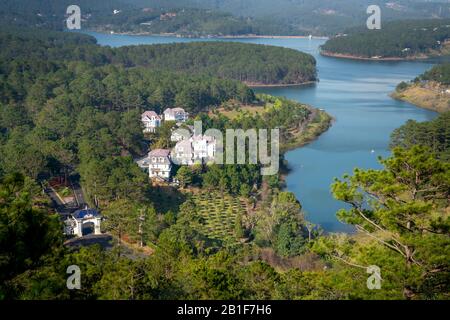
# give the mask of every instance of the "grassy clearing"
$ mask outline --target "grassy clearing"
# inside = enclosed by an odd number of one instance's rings
[[[265,108],[263,106],[251,105],[243,105],[238,108],[228,109],[222,107],[215,110],[215,112],[217,112],[223,115],[232,120],[244,113],[246,113],[250,115],[262,114],[265,112]],[[210,111],[209,116],[214,117],[214,113]]]
[[[246,213],[246,206],[244,200],[228,195],[222,195],[219,193],[214,193],[202,192],[191,196],[199,209],[200,213],[204,220],[204,229],[201,231],[210,238],[220,240],[227,244],[235,244],[239,242],[235,234],[235,230],[236,218],[238,214],[245,215]]]
[[[423,108],[439,112],[445,112],[450,110],[450,95],[447,93],[443,93],[438,90],[433,90],[423,87],[419,85],[409,85],[406,89],[399,92],[395,92],[390,95],[395,99],[402,100],[408,102],[417,106]]]

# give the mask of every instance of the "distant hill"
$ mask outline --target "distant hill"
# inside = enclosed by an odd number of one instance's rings
[[[382,9],[382,14],[385,21],[404,19],[443,18],[450,18],[450,7],[448,1],[444,0],[427,1],[423,0],[348,0],[342,1],[330,0],[204,0],[120,0],[141,7],[164,8],[200,8],[230,12],[236,16],[243,17],[269,18],[291,27],[298,31],[307,32],[317,35],[330,35],[341,32],[348,28],[364,24],[367,18],[366,10],[369,5],[379,5]]]
[[[0,11],[0,24],[5,25],[13,25],[27,27],[38,27],[49,28],[59,30],[65,28],[65,20],[66,10],[68,6],[76,3],[82,10],[83,21],[90,19],[97,19],[111,15],[115,9],[127,10],[131,10],[134,6],[125,3],[120,0],[94,1],[90,0],[79,0],[75,1],[71,0],[1,0]]]
[[[332,35],[342,32],[348,28],[365,24],[367,17],[366,10],[369,5],[376,4],[382,8],[383,21],[403,19],[436,18],[450,18],[450,7],[447,0],[426,1],[422,0],[347,0],[343,1],[327,0],[177,0],[105,0],[101,1],[79,0],[75,2],[82,8],[84,27],[93,28],[105,31],[129,32],[172,33],[195,36],[202,35],[243,35],[247,34],[276,35]],[[49,27],[56,29],[64,29],[64,16],[66,8],[74,1],[64,0],[3,0],[0,9],[0,24]],[[177,13],[176,17],[169,14]]]
[[[126,3],[122,0],[93,1],[89,0],[80,0],[75,3],[81,8],[82,18],[82,28],[86,28],[101,31],[105,31],[160,34],[165,33],[171,33],[186,36],[231,35],[245,35],[249,34],[268,35],[299,35],[304,33],[284,23],[268,18],[240,17],[227,13],[209,9],[158,6],[146,7],[136,7],[132,2]],[[61,30],[66,27],[65,22],[66,8],[75,2],[68,0],[2,0],[0,8],[0,25],[13,25],[27,27],[40,27]]]
[[[306,33],[272,19],[266,18],[238,17],[231,14],[212,10],[202,9],[157,9],[142,8],[134,9],[124,10],[116,14],[112,14],[91,19],[87,21],[87,26],[98,31],[122,33],[171,34],[186,36],[220,36],[229,35],[233,36],[254,34],[257,35],[305,35]]]
[[[450,55],[450,19],[432,19],[430,20],[417,20],[397,21],[383,24],[381,30],[370,30],[365,27],[356,28],[348,30],[346,34],[337,36],[327,41],[321,48],[322,54],[346,58],[379,59],[409,59],[424,58],[435,56]]]

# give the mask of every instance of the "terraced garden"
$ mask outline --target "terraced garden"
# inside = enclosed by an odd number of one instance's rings
[[[218,193],[205,193],[194,194],[193,199],[198,207],[201,214],[205,221],[205,228],[202,232],[210,238],[220,240],[229,245],[235,244],[239,242],[236,236],[236,220],[239,213],[243,217],[246,213],[246,208],[245,201],[238,198],[231,197],[230,195],[222,195]]]

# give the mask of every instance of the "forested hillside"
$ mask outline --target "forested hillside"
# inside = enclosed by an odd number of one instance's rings
[[[316,61],[311,55],[300,52],[296,50],[277,47],[227,42],[209,42],[207,43],[190,43],[129,47],[124,47],[117,49],[117,55],[111,60],[121,62],[125,64],[140,65],[176,71],[186,71],[192,73],[204,73],[222,78],[234,79],[252,84],[298,84],[316,80]],[[122,56],[126,57],[122,61]]]
[[[282,22],[268,17],[264,18],[246,17],[221,11],[207,9],[185,7],[176,5],[172,6],[163,5],[140,8],[132,4],[128,4],[121,0],[95,1],[82,0],[75,3],[80,7],[82,16],[82,28],[103,31],[127,32],[160,34],[165,32],[187,36],[232,35],[258,34],[263,35],[293,34],[298,35],[304,34],[299,30]],[[66,8],[73,3],[67,0],[52,1],[48,0],[4,0],[0,9],[1,24],[8,25],[31,26],[51,28],[57,30],[63,30],[65,26]]]
[[[366,10],[369,5],[379,5],[382,11],[384,21],[404,19],[445,18],[450,18],[450,11],[446,0],[436,1],[412,0],[347,0],[343,1],[329,0],[228,0],[221,1],[209,0],[121,0],[127,3],[142,7],[171,8],[199,8],[229,12],[237,16],[260,18],[265,18],[289,27],[299,34],[310,33],[317,35],[332,35],[351,27],[365,24],[367,17]]]
[[[1,72],[0,83],[0,116],[2,148],[1,167],[6,171],[19,171],[35,178],[44,173],[50,173],[80,164],[88,163],[93,159],[103,159],[103,165],[108,165],[107,157],[111,157],[111,167],[118,167],[116,155],[142,154],[140,141],[142,133],[138,119],[141,111],[145,109],[159,110],[176,105],[181,106],[194,113],[231,99],[243,102],[254,101],[254,93],[240,82],[201,75],[191,75],[152,70],[144,67],[126,68],[122,65],[107,64],[108,56],[96,45],[92,45],[92,38],[83,35],[52,32],[27,32],[16,31],[12,33],[1,31],[0,68]],[[121,158],[123,166],[134,166],[133,162]]]
[[[425,72],[423,75],[419,76],[419,80],[426,81],[434,81],[438,83],[443,85],[450,86],[450,63],[443,63],[445,64],[440,64],[435,66],[431,69],[430,70]]]
[[[87,0],[78,0],[74,4],[74,1],[66,0],[2,0],[0,7],[0,24],[6,26],[16,25],[17,26],[50,28],[57,30],[62,30],[67,27],[65,21],[67,6],[75,4],[81,8],[83,22],[87,22],[88,18],[97,19],[112,16],[115,9],[130,10],[135,6],[126,4],[120,0],[95,1]]]
[[[94,45],[95,41],[92,37],[76,34],[67,34],[63,36],[55,32],[47,32],[34,36],[26,31],[16,32],[17,28],[10,31],[6,28],[0,32],[0,43],[4,45],[1,54],[4,60],[18,59],[32,57],[37,59],[44,56],[53,61],[68,59],[73,60],[81,60],[98,65],[112,64],[127,67],[141,66],[155,68],[163,71],[184,72],[213,76],[219,78],[237,80],[253,84],[298,84],[316,80],[316,61],[312,56],[295,50],[271,46],[262,46],[250,44],[209,42],[199,43],[123,47],[116,49]],[[33,51],[26,50],[25,43],[32,44],[37,48]]]
[[[334,35],[348,28],[365,24],[367,17],[366,10],[369,5],[379,5],[383,13],[383,21],[406,19],[441,18],[450,18],[450,12],[447,1],[399,0],[394,1],[384,0],[349,0],[345,1],[323,0],[227,0],[223,1],[207,0],[116,0],[98,1],[80,0],[76,2],[82,10],[83,22],[84,27],[98,30],[124,32],[175,33],[187,36],[214,35],[239,35],[256,34],[279,35]],[[0,9],[1,22],[6,25],[15,24],[30,26],[52,27],[60,30],[65,28],[64,17],[67,6],[73,4],[70,0],[3,0]]]
[[[429,147],[434,152],[442,159],[446,161],[450,161],[450,112],[442,113],[435,119],[431,121],[419,123],[415,121],[410,120],[404,125],[394,131],[391,136],[391,147],[397,147],[410,148],[417,144]]]
[[[417,58],[424,58],[429,56],[442,55],[449,55],[450,51],[446,42],[450,39],[450,19],[444,20],[413,20],[393,22],[384,24],[381,30],[369,30],[365,27],[348,30],[346,34],[335,37],[327,41],[322,47],[322,53],[326,55],[346,56],[357,58],[402,58],[406,59]]]
[[[260,18],[235,16],[231,14],[218,11],[199,9],[179,9],[140,9],[124,10],[115,15],[111,14],[88,20],[85,26],[88,28],[104,32],[148,34],[173,34],[191,37],[214,36],[264,35],[304,35],[305,33],[279,21],[268,18]]]

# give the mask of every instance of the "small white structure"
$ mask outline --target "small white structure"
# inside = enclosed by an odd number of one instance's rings
[[[156,128],[161,126],[161,122],[162,120],[160,116],[157,113],[153,111],[145,111],[141,116],[141,120],[144,126],[144,132],[147,133],[151,132],[155,132]]]
[[[87,228],[91,226],[95,235],[101,234],[101,222],[102,218],[98,211],[94,209],[90,209],[86,208],[87,209],[78,210],[71,214],[70,214],[68,218],[65,222],[65,228],[64,233],[67,235],[75,235],[81,237],[86,234],[82,231]]]
[[[188,113],[182,108],[167,108],[164,112],[164,119],[165,121],[169,121],[184,122],[188,120]]]
[[[170,157],[170,150],[166,149],[156,149],[149,152],[148,157],[145,162],[148,166],[149,178],[161,178],[169,181],[172,167],[172,163]]]

